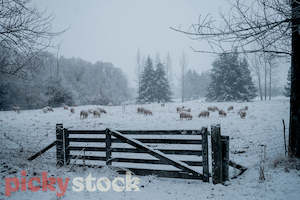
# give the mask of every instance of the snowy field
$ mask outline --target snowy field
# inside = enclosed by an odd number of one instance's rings
[[[204,126],[209,127],[213,124],[221,124],[221,134],[230,136],[230,159],[249,168],[242,176],[227,183],[226,186],[187,180],[160,178],[151,176],[141,177],[140,192],[116,192],[112,191],[106,192],[73,192],[70,186],[62,199],[150,199],[262,199],[299,199],[300,193],[300,171],[293,168],[293,163],[287,165],[284,156],[284,145],[282,119],[288,124],[289,112],[289,100],[284,98],[279,98],[264,102],[259,101],[243,103],[208,103],[200,100],[187,102],[182,105],[192,109],[193,120],[180,120],[176,109],[181,103],[171,103],[162,108],[160,104],[142,105],[153,112],[153,116],[145,116],[136,113],[137,105],[127,105],[123,111],[122,106],[102,106],[108,113],[95,118],[89,115],[88,119],[81,120],[79,114],[81,110],[96,108],[98,106],[85,106],[75,107],[75,115],[62,108],[54,108],[54,112],[43,113],[42,110],[26,110],[18,114],[12,111],[0,111],[0,138],[1,160],[0,173],[1,177],[0,194],[0,199],[57,199],[55,192],[15,192],[9,197],[5,197],[5,177],[20,177],[20,170],[26,170],[30,176],[41,176],[41,172],[46,171],[55,177],[73,178],[79,176],[85,177],[90,173],[97,177],[112,177],[117,175],[112,171],[106,168],[102,169],[82,169],[78,168],[74,171],[64,167],[57,169],[55,165],[55,153],[54,149],[46,153],[41,157],[31,162],[25,160],[31,155],[55,140],[55,123],[63,123],[65,128],[76,129],[105,129],[105,128],[134,130],[175,129],[200,129]],[[207,109],[208,106],[216,106],[225,110],[230,106],[234,107],[233,111],[229,112],[226,117],[221,117],[216,113],[211,113],[210,118],[198,118],[199,112]],[[266,145],[266,156],[265,173],[266,179],[263,183],[259,181],[259,157],[261,149],[260,145]],[[236,110],[246,106],[249,108],[245,119],[241,119]],[[232,169],[231,174],[236,173]]]

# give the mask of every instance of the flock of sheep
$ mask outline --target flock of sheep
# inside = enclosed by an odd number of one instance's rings
[[[227,112],[215,106],[212,106],[207,108],[207,110],[201,111],[198,115],[199,118],[207,118],[211,115],[209,113],[218,112],[219,116],[222,117],[226,117],[228,113],[233,111],[235,107],[231,106],[227,107]],[[84,119],[88,118],[89,114],[93,115],[95,118],[99,118],[102,114],[106,114],[107,112],[103,108],[97,107],[99,108],[85,110],[81,110],[80,113],[80,119]],[[177,113],[179,113],[180,120],[184,119],[191,120],[194,118],[193,117],[191,113],[191,108],[186,108],[185,106],[181,106],[176,108]],[[153,115],[152,111],[144,108],[143,107],[139,107],[138,106],[137,111],[138,114],[142,114],[146,116],[149,115]],[[237,113],[242,119],[246,118],[248,107],[249,106],[246,106],[240,109],[239,109]],[[53,108],[49,106],[47,106],[42,109],[43,113],[54,112]],[[62,108],[64,108],[64,110],[70,110],[71,113],[75,113],[75,109],[67,106],[66,105]],[[18,113],[20,113],[20,107],[17,106],[13,106],[13,110]],[[165,107],[165,104],[161,104],[161,107]]]
[[[207,110],[205,110],[199,113],[198,117],[200,118],[203,117],[208,117],[210,116],[210,112],[218,112],[219,116],[222,117],[226,117],[228,112],[230,112],[234,110],[234,108],[235,107],[231,106],[227,108],[227,113],[222,109],[217,108],[219,107],[214,106],[212,107],[208,107]],[[191,110],[189,107],[188,109],[183,106],[181,107],[177,107],[176,111],[179,113],[180,119],[183,119],[192,120],[193,116],[190,114]],[[247,114],[248,106],[245,106],[245,107],[238,110],[238,115],[243,119],[245,118]]]

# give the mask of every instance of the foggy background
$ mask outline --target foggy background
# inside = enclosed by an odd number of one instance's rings
[[[127,75],[131,87],[136,87],[136,75],[135,71],[137,50],[139,49],[142,56],[151,55],[154,59],[158,53],[163,61],[169,52],[172,60],[173,79],[176,83],[180,78],[180,72],[179,61],[184,51],[188,61],[188,66],[186,70],[190,69],[194,69],[198,72],[202,72],[211,68],[211,64],[216,56],[212,55],[196,53],[192,51],[190,47],[205,49],[209,47],[204,43],[192,40],[186,36],[169,29],[170,26],[177,27],[188,28],[191,23],[196,23],[200,14],[211,14],[215,17],[218,17],[218,12],[225,11],[228,7],[227,1],[219,0],[202,1],[196,0],[128,0],[124,1],[118,0],[63,0],[34,0],[35,6],[42,10],[54,15],[53,30],[62,30],[67,28],[67,31],[56,38],[55,42],[60,45],[59,55],[67,57],[79,57],[88,61],[95,62],[99,60],[107,62],[111,62],[117,67],[121,68]],[[57,49],[51,51],[56,54]]]

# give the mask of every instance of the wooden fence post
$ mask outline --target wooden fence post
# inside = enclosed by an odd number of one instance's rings
[[[211,127],[211,134],[212,152],[212,176],[213,184],[223,183],[222,182],[222,151],[221,136],[220,125],[216,125]]]
[[[224,182],[229,180],[229,136],[221,136],[222,150],[222,182]]]
[[[111,136],[109,128],[108,130],[107,128],[105,132],[106,136],[105,142],[106,146],[106,165],[112,165],[111,154],[112,156],[111,143]]]
[[[208,152],[208,132],[207,128],[203,128],[202,131],[202,154],[203,170],[203,181],[205,182],[209,182],[209,169]]]
[[[64,165],[64,155],[63,138],[63,124],[56,124],[56,151],[57,163],[56,165],[60,167]]]
[[[69,138],[69,134],[67,129],[63,129],[63,134],[64,150],[64,164],[69,165],[70,161],[70,154],[69,145],[70,143]]]

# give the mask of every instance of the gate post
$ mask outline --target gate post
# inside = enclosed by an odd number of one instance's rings
[[[221,136],[222,152],[222,181],[224,182],[229,180],[229,136]]]
[[[64,152],[63,137],[63,124],[56,124],[56,161],[57,159],[56,165],[60,167],[64,165],[64,160],[65,160],[64,156]]]
[[[111,147],[111,137],[110,130],[108,129],[105,130],[106,137],[105,141],[106,147],[106,165],[112,165],[111,154],[112,154],[111,150],[112,152]]]
[[[70,161],[70,153],[69,146],[70,142],[69,139],[69,135],[68,130],[64,128],[63,131],[63,138],[64,154],[64,164],[69,165]]]
[[[216,125],[211,127],[211,135],[212,153],[212,176],[213,184],[216,184],[224,182],[222,180],[222,145],[221,140],[220,125]]]
[[[202,135],[202,155],[203,171],[203,181],[205,182],[209,182],[209,170],[208,153],[208,131],[206,127],[201,129],[203,130],[201,131]]]

